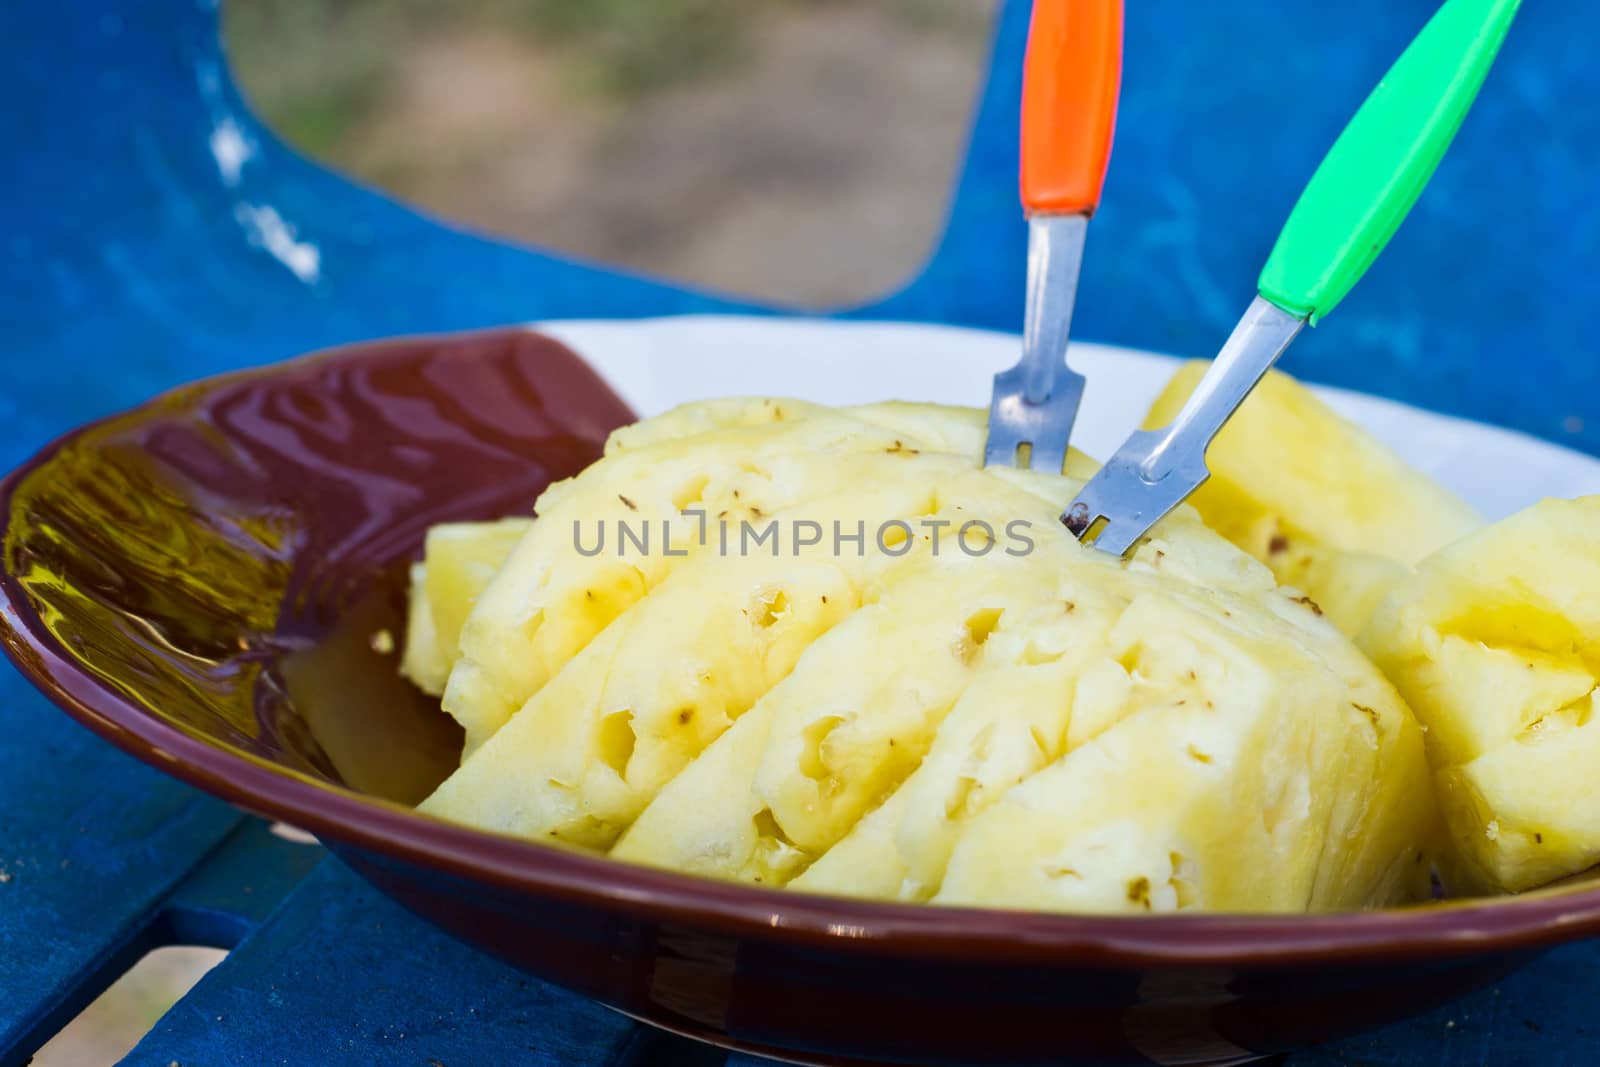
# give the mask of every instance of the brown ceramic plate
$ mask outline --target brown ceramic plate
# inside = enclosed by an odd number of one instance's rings
[[[1542,947],[1600,932],[1600,889],[1581,886],[1522,898],[1379,913],[1293,917],[1186,916],[1102,918],[866,903],[708,882],[448,825],[407,809],[455,766],[461,735],[434,705],[400,681],[377,633],[400,635],[404,567],[432,522],[524,512],[546,482],[581,470],[630,411],[600,378],[560,343],[522,330],[361,345],[188,387],[62,438],[0,484],[5,573],[0,579],[0,635],[20,669],[69,713],[126,751],[243,807],[308,829],[392,897],[472,944],[650,1022],[726,1044],[818,1063],[1224,1062],[1294,1048],[1403,1017],[1496,978]]]

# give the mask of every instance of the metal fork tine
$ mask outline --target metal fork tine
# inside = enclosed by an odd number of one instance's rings
[[[1061,474],[1084,386],[1084,377],[1067,366],[1065,358],[1087,225],[1086,215],[1043,215],[1029,218],[1028,289],[1022,357],[1015,366],[995,376],[989,419],[989,436],[985,452],[985,465],[1016,465],[1022,445],[1030,449],[1028,465],[1035,470]]]
[[[1159,431],[1135,431],[1086,485],[1060,518],[1074,536],[1091,541],[1094,548],[1122,556],[1156,523],[1210,476],[1205,463],[1205,451],[1220,428],[1306,323],[1257,297],[1171,425]],[[1095,523],[1102,518],[1106,524],[1096,532]]]
[[[1028,225],[1027,287],[1022,355],[1016,366],[994,378],[985,466],[1016,466],[1026,445],[1028,466],[1037,471],[1062,474],[1072,429],[1083,394],[1084,379],[1067,367],[1066,356],[1088,221],[1098,204],[1109,160],[1120,85],[1123,27],[1123,0],[1074,0],[1036,4],[1031,14],[1022,83],[1019,194]]]

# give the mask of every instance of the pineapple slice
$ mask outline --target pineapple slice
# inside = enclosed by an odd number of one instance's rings
[[[689,402],[678,406],[660,415],[618,428],[608,436],[603,454],[609,456],[625,450],[636,450],[717,430],[768,425],[805,418],[830,410],[823,406],[791,398],[759,397],[729,397]]]
[[[987,413],[980,409],[925,403],[891,401],[842,409],[854,417],[919,442],[923,450],[977,458],[982,454],[987,436]],[[1082,454],[1070,450],[1065,472],[1076,477],[1086,477],[1099,467]]]
[[[940,549],[930,532],[918,534],[900,556],[867,557],[866,607],[817,642],[791,675],[664,789],[617,845],[613,855],[645,863],[778,885],[801,870],[917,765],[935,728],[973,672],[973,660],[1007,608],[1048,593],[1031,556],[972,557],[951,544],[956,532],[947,533]],[[910,460],[914,483],[940,487],[921,512],[952,527],[977,519],[995,526],[1017,519],[1054,534],[1057,516],[1075,483],[1016,471],[1004,480],[993,472],[953,471],[937,456]],[[1061,536],[1038,551],[1055,560],[1086,555],[1076,542]],[[866,493],[867,500],[881,497],[888,487]],[[703,803],[709,795],[723,798],[717,805]],[[819,513],[839,507],[823,501]]]
[[[927,900],[938,889],[959,826],[1009,788],[1062,755],[1074,704],[1084,698],[1081,677],[1085,665],[1105,646],[1107,625],[1126,602],[1120,597],[1098,603],[1083,590],[1028,611],[1014,627],[995,632],[986,643],[983,664],[938,730],[926,759],[887,801],[858,821],[849,833],[792,883],[795,888],[857,896]],[[1117,666],[1125,693],[1129,676]]]
[[[837,413],[827,412],[792,422],[725,428],[639,448],[625,448],[599,461],[575,478],[549,487],[537,503],[539,519],[480,598],[461,631],[461,655],[444,692],[444,708],[466,727],[468,752],[476,749],[601,630],[662,579],[683,556],[700,550],[702,525],[681,516],[685,509],[698,507],[705,516],[760,521],[797,502],[834,491],[840,473],[812,460],[818,455],[903,453],[917,445],[892,431]],[[675,518],[670,555],[657,540],[655,551],[626,551],[620,541],[622,527],[661,536],[661,522]],[[601,533],[611,534],[611,544],[599,544]]]
[[[669,782],[610,851],[614,858],[706,876],[746,881],[756,884],[782,885],[805,867],[810,858],[786,840],[750,786],[754,767],[760,759],[770,731],[775,705],[768,702],[782,698],[781,686],[739,720],[683,772]]]
[[[704,558],[679,569],[594,639],[424,802],[420,810],[450,819],[534,838],[553,837],[590,847],[607,848],[663,786],[788,673],[808,645],[856,608],[860,594],[845,567],[832,559]]]
[[[1397,561],[1366,552],[1342,550],[1325,546],[1302,536],[1291,539],[1280,533],[1259,543],[1267,547],[1260,557],[1267,563],[1280,584],[1303,592],[1345,634],[1352,637],[1359,633],[1383,598],[1409,575],[1411,569]]]
[[[537,503],[542,520],[512,553],[503,571],[462,627],[460,651],[444,693],[444,708],[467,728],[466,752],[473,752],[589,640],[677,566],[682,553],[693,554],[707,547],[700,539],[713,525],[681,515],[689,507],[710,518],[762,523],[786,508],[834,492],[853,478],[877,482],[876,470],[890,470],[903,482],[902,464],[930,452],[968,469],[976,465],[985,430],[981,411],[935,405],[888,403],[833,411],[791,400],[748,400],[686,407],[613,434],[607,456],[577,477],[549,487]],[[623,523],[636,534],[649,529],[657,540],[654,553],[617,543]],[[1067,467],[1083,476],[1093,472],[1094,462],[1074,451]],[[661,522],[673,521],[671,554],[662,550]],[[818,455],[835,457],[843,467],[814,462]],[[859,470],[849,466],[852,455],[865,461]],[[602,529],[611,533],[610,544],[598,541]]]
[[[927,759],[898,792],[792,883],[795,888],[855,895],[1080,911],[1231,909],[1294,911],[1366,906],[1419,897],[1427,891],[1427,860],[1414,846],[1434,825],[1420,732],[1404,705],[1361,657],[1302,605],[1277,595],[1261,608],[1228,595],[1175,591],[1153,577],[1145,582],[1072,588],[1075,611],[1059,618],[1023,618],[1015,633],[998,632],[985,648],[987,662],[941,730]]]
[[[919,539],[903,557],[866,552],[791,558],[781,554],[723,557],[707,552],[685,562],[601,632],[466,761],[421,808],[434,814],[533,837],[553,837],[599,848],[608,846],[665,783],[788,672],[807,643],[904,569],[922,565],[931,554],[930,539]],[[851,455],[837,467],[852,490],[775,516],[791,531],[795,522],[837,522],[850,528],[921,515],[957,513],[977,475],[951,456],[924,456],[916,461],[922,477],[906,478],[906,460]],[[1034,520],[1053,519],[1050,508],[1035,501]],[[945,485],[946,512],[940,512],[933,485]]]
[[[1365,431],[1339,416],[1311,391],[1283,372],[1272,371],[1264,378],[1214,440],[1206,459],[1213,476],[1189,499],[1213,528],[1272,568],[1279,581],[1308,593],[1348,635],[1358,632],[1375,605],[1407,572],[1405,567],[1480,527],[1482,521],[1468,505],[1409,465]],[[1193,360],[1180,367],[1145,417],[1144,428],[1160,428],[1172,421],[1210,364]]]
[[[554,837],[595,847],[607,847],[666,782],[782,678],[811,641],[876,590],[885,561],[865,553],[833,555],[831,544],[823,552],[740,555],[709,551],[685,561],[574,656],[491,738],[472,752],[422,809],[433,814],[533,837]],[[933,492],[922,479],[905,479],[903,462],[858,455],[838,462],[854,489],[774,516],[785,523],[835,521],[849,528],[934,510]],[[929,456],[922,465],[945,478],[960,477],[966,466],[953,458]]]
[[[791,842],[811,855],[820,855],[848,832],[854,823],[915,770],[930,747],[934,733],[972,679],[980,651],[1006,615],[1018,613],[1052,591],[1031,568],[994,562],[987,565],[946,566],[898,591],[873,633],[854,637],[861,645],[843,652],[857,672],[856,685],[815,688],[802,699],[779,702],[753,782],[754,791]],[[882,663],[878,670],[864,671],[859,664],[863,652]],[[815,684],[817,669],[838,670],[824,661],[807,672]]]
[[[1465,764],[1445,769],[1439,776],[1441,801],[1466,864],[1467,885],[1480,888],[1518,890],[1536,887],[1585,870],[1600,862],[1600,781],[1594,770],[1600,763],[1600,718],[1595,715],[1598,696],[1591,695],[1544,719],[1540,727]]]
[[[880,601],[863,608],[816,642],[801,658],[794,671],[688,769],[666,786],[612,851],[617,858],[768,884],[782,884],[844,835],[856,819],[917,766],[940,719],[950,710],[973,673],[977,653],[1006,610],[1039,592],[1026,568],[1012,567],[1009,574],[970,564],[935,567],[891,585]]]
[[[855,895],[1102,911],[1189,907],[1292,910],[1361,906],[1413,899],[1426,892],[1428,867],[1414,843],[1427,837],[1436,821],[1418,727],[1392,689],[1348,642],[1306,605],[1274,590],[1265,572],[1180,511],[1126,565],[1081,548],[1068,538],[1048,543],[1014,567],[939,564],[933,573],[913,573],[819,640],[785,680],[662,790],[612,850],[616,857],[726,878]],[[1103,771],[1072,818],[1044,805],[1037,825],[1007,814],[1017,864],[1050,866],[1051,831],[1077,841],[1076,826],[1103,823],[1114,840],[1126,829],[1133,853],[1159,857],[1168,867],[1105,855],[1096,881],[1077,894],[1040,891],[1013,867],[1006,890],[972,878],[994,858],[971,854],[948,881],[946,869],[987,835],[984,813],[1067,765],[1077,750],[1079,765],[1154,767],[1170,786],[1146,785],[1130,768],[1117,790],[1152,795],[1142,826],[1101,789],[1111,771]],[[941,505],[953,512],[1055,516],[1072,483],[986,470],[987,487],[960,477],[940,489]],[[1176,758],[1132,761],[1123,723],[1166,715],[1159,733]],[[1251,865],[1272,862],[1273,878],[1236,873],[1234,834],[1256,825]],[[1128,887],[1142,877],[1157,889],[1130,902]],[[965,625],[989,633],[983,642],[952,635]],[[1203,576],[1221,592],[1182,579],[1184,572]],[[1101,847],[1098,827],[1084,837],[1092,854]],[[1015,494],[1027,482],[1056,493]]]
[[[456,657],[447,655],[439,640],[426,587],[426,568],[424,563],[417,562],[410,565],[405,640],[400,665],[401,674],[431,696],[441,695]]]
[[[1416,722],[1376,669],[1303,598],[1277,589],[1271,572],[1179,507],[1125,561],[1085,548],[1062,531],[1057,517],[1080,483],[1054,474],[975,467],[985,428],[982,412],[898,403],[822,412],[788,401],[733,401],[692,407],[618,435],[605,459],[541,497],[540,514],[465,620],[445,702],[469,726],[469,754],[423,810],[492,829],[595,848],[624,859],[732,879],[883,897],[1104,911],[1189,907],[1290,910],[1385,903],[1414,897],[1426,872],[1414,848],[1437,818]],[[691,505],[733,521],[880,527],[891,516],[905,523],[900,536],[855,550],[729,552],[681,513]],[[572,525],[670,520],[676,555],[573,551]],[[1063,887],[1062,858],[1095,865],[1083,888]],[[1001,840],[1014,876],[996,882],[984,872]],[[1093,463],[1074,453],[1068,472],[1089,475]],[[430,600],[420,626],[440,627]]]
[[[1401,701],[1369,671],[1361,693],[1322,659],[1319,648],[1280,627],[1271,614],[1182,592],[1153,590],[1139,596],[1113,632],[1112,650],[1135,681],[1126,709],[1109,727],[1013,788],[960,827],[935,902],[1091,912],[1202,910],[1308,911],[1371,906],[1414,897],[1424,891],[1429,867],[1414,843],[1432,826],[1420,732]],[[1338,647],[1326,629],[1323,644]]]
[[[1346,551],[1364,552],[1409,564],[1476,529],[1482,521],[1463,501],[1415,470],[1368,433],[1338,415],[1308,389],[1283,372],[1270,371],[1214,440],[1206,458],[1213,476],[1190,500],[1213,525],[1237,544],[1262,516],[1278,519],[1289,532],[1310,536],[1321,544]],[[1210,364],[1192,360],[1179,369],[1146,417],[1146,428],[1169,424]]]
[[[440,645],[453,660],[463,624],[477,600],[534,522],[530,517],[515,517],[492,522],[445,524],[431,528],[426,537],[424,558],[427,596]]]
[[[1600,657],[1600,507],[1599,497],[1544,501],[1435,554],[1380,606],[1360,638],[1361,645],[1394,682],[1428,730],[1428,746],[1458,863],[1450,873],[1470,890],[1524,890],[1600,863],[1600,814],[1591,780],[1597,741],[1592,716]]]
[[[530,518],[511,518],[495,521],[440,524],[431,528],[426,536],[423,561],[411,566],[407,634],[401,666],[402,673],[430,695],[440,696],[458,655],[459,636],[462,624],[478,597],[533,522]]]
[[[606,441],[606,456],[625,450],[634,450],[717,430],[798,421],[834,411],[824,406],[791,398],[759,397],[737,397],[688,402],[656,417],[616,429]],[[917,402],[889,401],[836,409],[843,414],[916,440],[925,451],[974,456],[982,451],[987,432],[987,413],[980,409]],[[1083,466],[1086,459],[1079,452],[1068,466],[1068,473],[1084,478]]]

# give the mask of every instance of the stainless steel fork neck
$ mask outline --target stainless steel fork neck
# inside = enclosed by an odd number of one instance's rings
[[[1020,366],[1023,370],[1024,398],[1030,403],[1039,404],[1051,395],[1058,377],[1066,370],[1066,350],[1070,334],[1088,221],[1088,215],[1035,214],[1028,219],[1029,235],[1023,351]]]
[[[1306,322],[1257,296],[1171,425],[1157,430],[1135,430],[1080,491],[1061,517],[1069,532],[1102,551],[1120,557],[1208,477],[1204,453],[1217,432],[1304,326]]]
[[[1257,295],[1213,362],[1159,441],[1138,467],[1139,476],[1146,482],[1158,482],[1188,458],[1203,456],[1214,436],[1303,328],[1306,322]]]

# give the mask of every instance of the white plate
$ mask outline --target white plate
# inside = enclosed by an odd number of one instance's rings
[[[636,411],[649,416],[688,400],[731,395],[787,396],[829,404],[851,404],[898,398],[986,407],[993,374],[1015,363],[1020,341],[1015,335],[923,324],[722,316],[688,316],[646,320],[560,321],[537,326],[582,354]],[[1600,493],[1600,461],[1528,436],[1343,390],[1318,386],[1318,391],[1337,409],[1494,519],[1550,496],[1568,497]],[[1089,382],[1072,443],[1100,459],[1110,454],[1141,418],[1177,364],[1174,358],[1095,344],[1074,343],[1070,360]]]

